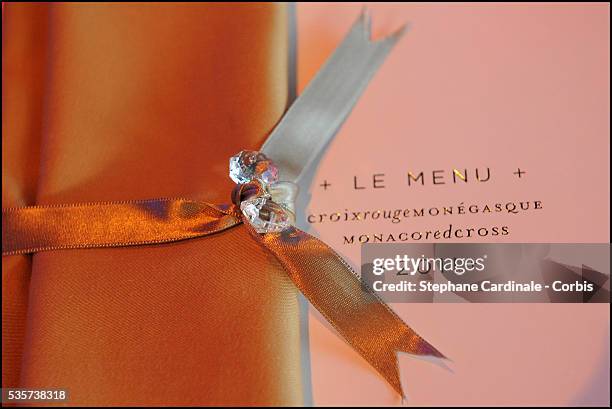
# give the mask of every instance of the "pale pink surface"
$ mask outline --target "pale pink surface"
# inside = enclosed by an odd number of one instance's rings
[[[475,202],[541,200],[544,208],[538,213],[454,216],[447,218],[419,218],[397,224],[374,222],[312,225],[311,230],[358,266],[359,246],[342,245],[342,234],[380,231],[398,232],[453,225],[511,225],[512,234],[502,240],[509,242],[609,242],[609,151],[610,147],[609,40],[609,6],[605,4],[494,5],[458,4],[370,4],[375,38],[387,34],[408,20],[413,26],[387,60],[320,163],[309,191],[312,197],[306,212],[446,205]],[[609,305],[487,304],[397,304],[393,307],[405,320],[454,361],[450,365],[454,373],[404,355],[399,359],[409,405],[457,405],[514,404],[556,405],[609,403]],[[319,405],[377,405],[400,404],[397,397],[379,375],[325,325],[315,313],[311,313],[310,326],[314,404]],[[342,38],[358,14],[363,4],[299,4],[298,8],[298,82],[302,90]],[[496,172],[492,183],[405,188],[405,171],[488,166]],[[355,191],[351,189],[353,175],[366,176],[385,172],[388,189]],[[511,174],[518,167],[529,172],[520,180]],[[318,186],[325,178],[335,186],[326,192]],[[501,241],[491,238],[473,241]]]

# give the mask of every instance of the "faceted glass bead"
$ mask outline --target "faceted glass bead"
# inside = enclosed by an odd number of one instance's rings
[[[289,212],[279,205],[272,201],[271,197],[267,196],[260,196],[244,200],[240,205],[241,211],[258,233],[278,232],[282,231],[291,226],[290,217]]]
[[[229,162],[230,168],[229,175],[236,184],[247,183],[255,179],[258,179],[267,184],[270,184],[278,181],[278,169],[271,160],[267,158],[264,154],[256,151],[243,151],[231,157]]]

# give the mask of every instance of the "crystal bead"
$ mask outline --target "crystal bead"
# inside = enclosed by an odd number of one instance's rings
[[[247,183],[255,179],[258,179],[267,184],[270,184],[278,181],[278,169],[271,160],[267,158],[264,154],[256,151],[243,151],[231,157],[229,162],[230,168],[229,175],[236,184]]]
[[[298,186],[292,182],[284,181],[282,182],[277,182],[268,186],[267,191],[272,198],[273,201],[278,204],[289,212],[290,223],[295,224],[295,201],[298,191]]]
[[[253,227],[258,233],[279,232],[291,226],[290,217],[288,211],[281,206],[272,201],[271,197],[267,196],[259,196],[244,200],[240,205],[241,211]]]

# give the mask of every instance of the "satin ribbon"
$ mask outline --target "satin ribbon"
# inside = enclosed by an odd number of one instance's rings
[[[164,199],[43,206],[3,209],[2,232],[2,256],[53,250],[150,245],[204,237],[244,224],[254,239],[279,261],[295,285],[349,344],[379,372],[400,395],[404,396],[398,372],[397,352],[444,358],[442,354],[418,335],[373,293],[367,291],[349,265],[323,242],[294,227],[281,232],[260,234],[243,221],[239,205],[249,185],[240,185],[232,195],[233,205],[215,205],[182,199]],[[403,28],[383,40],[371,41],[369,16],[363,12],[342,43],[283,118],[262,147],[262,151],[277,163],[286,180],[296,181],[307,167],[326,146],[344,121],[368,83],[402,34]],[[278,193],[286,199],[278,202],[290,205],[298,191],[287,185],[278,184]]]
[[[243,223],[238,205],[244,185],[233,196],[234,204],[221,206],[181,199],[163,199],[50,206],[38,206],[3,209],[2,228],[2,256],[65,249],[133,246],[173,242],[218,234]],[[374,294],[365,290],[356,274],[342,258],[322,241],[294,227],[281,232],[258,234],[248,223],[244,223],[252,237],[279,261],[295,285],[310,302],[329,322],[344,339],[385,378],[398,394],[404,396],[399,376],[396,352],[400,351],[418,355],[442,357],[444,356],[402,321],[391,309]]]
[[[281,170],[285,180],[297,181],[303,173],[329,143],[341,127],[367,86],[390,52],[403,35],[407,26],[402,27],[387,37],[375,41],[371,41],[371,20],[369,14],[364,10],[355,22],[341,43],[293,104],[259,150],[275,161]]]

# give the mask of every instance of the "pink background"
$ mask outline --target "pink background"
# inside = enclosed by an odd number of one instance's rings
[[[386,222],[365,222],[361,224],[316,224],[309,229],[358,266],[359,246],[342,245],[342,235],[372,231],[401,232],[456,224],[511,225],[510,237],[479,239],[473,241],[544,242],[609,242],[610,59],[609,52],[609,5],[605,4],[370,4],[375,38],[391,32],[407,21],[413,26],[386,61],[316,169],[311,185],[301,187],[312,196],[305,213],[343,210],[348,206],[361,209],[429,206],[501,201],[542,200],[544,208],[538,213],[454,216],[450,219],[419,218],[397,224]],[[522,405],[609,404],[609,305],[487,304],[397,304],[393,306],[402,318],[452,359],[450,371],[406,355],[400,357],[402,380],[408,396],[407,405]],[[315,405],[380,405],[401,404],[391,388],[312,311],[309,318],[313,396]],[[343,37],[364,4],[298,4],[298,9],[298,86],[302,90]],[[488,166],[496,172],[494,183],[405,188],[405,171]],[[385,173],[388,189],[352,191],[353,175],[368,178],[373,173]],[[512,173],[519,167],[529,172],[519,180]],[[318,185],[326,179],[334,186],[325,192]]]

